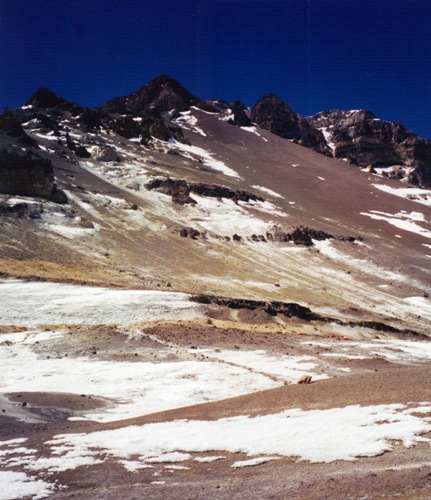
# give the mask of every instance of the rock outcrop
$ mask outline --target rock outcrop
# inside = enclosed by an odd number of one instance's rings
[[[154,138],[167,142],[171,138],[183,143],[190,143],[184,136],[181,128],[172,124],[166,124],[162,118],[156,117],[146,117],[139,120],[134,120],[132,116],[113,117],[111,118],[107,116],[103,121],[106,128],[128,139],[135,138],[140,138],[142,144],[147,145]]]
[[[265,94],[251,109],[250,118],[252,122],[265,129],[283,138],[292,140],[304,146],[315,150],[324,154],[330,154],[323,134],[309,123],[306,119],[294,112],[288,104],[275,94]]]
[[[243,190],[232,190],[226,187],[201,183],[189,183],[182,179],[173,179],[169,178],[165,179],[157,178],[148,182],[145,186],[148,190],[155,190],[171,196],[173,202],[181,205],[188,204],[193,204],[197,202],[190,197],[190,193],[195,193],[202,196],[217,198],[225,198],[233,200],[235,202],[241,201],[245,202],[254,201],[264,201],[264,198]]]
[[[301,226],[296,227],[293,231],[289,232],[283,231],[279,226],[274,226],[274,228],[266,233],[266,237],[268,241],[281,242],[292,242],[297,245],[313,246],[313,239],[320,241],[327,239],[333,239],[334,236],[323,231]]]
[[[19,121],[15,118],[11,111],[7,110],[0,117],[0,193],[16,195],[38,196],[39,197],[50,198],[54,189],[54,174],[51,161],[43,158],[38,153],[37,144],[34,140],[27,136]]]
[[[231,298],[207,295],[192,295],[191,298],[195,302],[208,305],[216,305],[233,309],[262,310],[271,316],[283,315],[289,318],[298,318],[307,321],[319,321],[325,323],[334,323],[342,326],[366,328],[378,332],[386,332],[396,334],[408,335],[416,338],[429,339],[426,335],[410,330],[402,330],[387,324],[376,321],[344,321],[337,318],[322,315],[313,311],[308,307],[295,303],[288,303],[277,301],[262,301],[246,299]]]
[[[21,218],[39,219],[43,211],[43,206],[40,204],[30,204],[23,202],[13,204],[9,204],[4,202],[0,202],[0,216],[11,216]]]
[[[247,108],[239,101],[235,99],[229,106],[231,113],[231,117],[226,121],[238,127],[249,126],[253,125],[251,119],[247,116],[246,111]]]
[[[405,168],[396,168],[388,175],[398,178],[406,177],[409,182],[420,186],[427,187],[431,186],[431,141],[419,137],[398,122],[390,122],[381,120],[368,110],[354,110],[348,111],[332,110],[327,112],[322,112],[307,119],[308,123],[323,132],[331,147],[333,156],[337,158],[345,158],[351,163],[363,167],[377,168],[397,165]]]
[[[37,142],[28,136],[25,132],[20,122],[14,115],[10,109],[6,109],[2,115],[0,115],[0,131],[2,131],[8,136],[18,140],[23,146],[27,147],[27,146],[31,147],[38,148]]]
[[[318,320],[324,320],[324,317],[314,312],[309,308],[296,303],[287,303],[275,301],[271,301],[269,302],[245,299],[228,298],[202,295],[195,295],[190,298],[196,302],[204,304],[212,304],[227,307],[231,309],[241,309],[256,310],[261,309],[268,313],[269,315],[274,316],[281,314],[289,318],[296,317],[307,321]]]
[[[6,145],[0,134],[0,192],[7,194],[33,196],[50,198],[53,192],[54,186],[54,173],[51,161],[42,158],[29,150],[23,151],[12,147],[10,143]]]

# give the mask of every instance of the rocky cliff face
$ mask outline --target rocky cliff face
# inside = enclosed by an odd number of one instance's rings
[[[365,110],[354,110],[348,111],[333,110],[326,112],[322,112],[307,119],[309,124],[324,134],[335,158],[346,158],[350,162],[359,166],[376,168],[380,167],[397,166],[405,168],[395,168],[389,175],[399,178],[405,178],[411,183],[425,187],[431,185],[431,141],[419,137],[407,129],[400,123],[381,120],[372,113]]]
[[[54,175],[51,161],[43,159],[34,152],[27,149],[24,151],[20,148],[16,147],[17,141],[11,140],[8,135],[0,131],[0,192],[5,194],[22,195],[50,198],[54,189]]]
[[[37,152],[37,143],[27,135],[19,122],[8,109],[0,117],[0,192],[6,194],[36,196],[48,198],[52,195],[54,188],[54,174],[51,161],[42,158]]]
[[[324,154],[330,154],[323,134],[301,116],[293,112],[290,106],[275,94],[266,94],[252,107],[250,116],[251,120],[259,126],[283,138],[292,140],[306,147],[311,148]]]

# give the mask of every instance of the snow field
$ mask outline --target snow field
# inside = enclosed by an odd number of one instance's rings
[[[155,320],[160,319],[189,319],[202,317],[199,305],[190,301],[188,294],[171,292],[135,290],[121,290],[44,282],[26,282],[18,280],[2,280],[0,284],[0,324],[9,325],[32,326],[42,324],[100,324],[129,323]]]
[[[106,361],[84,356],[78,358],[66,357],[57,358],[40,356],[32,348],[36,342],[43,346],[44,331],[40,337],[35,333],[31,334],[31,338],[27,341],[24,333],[0,335],[0,361],[5,379],[2,389],[4,393],[25,391],[34,392],[54,392],[78,394],[84,393],[111,399],[112,406],[91,412],[75,419],[110,422],[190,405],[223,399],[279,386],[282,382],[276,382],[266,375],[243,368],[215,361],[142,362]],[[55,332],[54,337],[58,338],[61,332]]]

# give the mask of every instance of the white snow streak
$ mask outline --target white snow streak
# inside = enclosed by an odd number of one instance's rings
[[[382,220],[400,229],[410,232],[418,234],[426,238],[431,238],[431,231],[415,223],[418,222],[426,222],[423,214],[418,212],[413,212],[409,213],[402,211],[396,214],[390,214],[379,211],[372,210],[369,212],[361,212],[361,214],[376,220]]]

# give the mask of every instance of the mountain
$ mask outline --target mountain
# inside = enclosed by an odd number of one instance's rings
[[[428,183],[428,142],[395,123],[384,122],[365,111],[332,111],[304,119],[275,94],[267,94],[253,106],[195,97],[171,77],[160,76],[130,95],[89,110],[42,87],[23,106],[0,115],[0,356],[4,381],[1,405],[0,479],[8,495],[95,498],[127,498],[262,498],[328,498],[351,495],[422,498],[428,494],[427,446],[430,412],[429,404],[431,293],[431,190]]]
[[[4,136],[22,160],[4,160],[9,177],[3,174],[2,192],[46,198],[40,204],[41,219],[31,227],[37,243],[30,247],[14,246],[13,254],[31,262],[36,258],[68,265],[81,260],[90,279],[122,283],[127,275],[132,283],[148,286],[155,280],[193,293],[276,300],[291,299],[329,308],[336,301],[342,310],[356,309],[358,292],[345,294],[346,281],[319,274],[326,261],[361,281],[361,260],[370,261],[366,282],[381,267],[382,285],[386,282],[388,253],[393,267],[409,271],[409,283],[417,283],[419,296],[428,288],[427,206],[410,201],[429,203],[429,194],[372,173],[350,168],[345,162],[330,157],[325,145],[335,141],[334,156],[348,156],[362,166],[369,163],[399,162],[401,146],[416,141],[401,125],[381,122],[368,112],[329,112],[307,120],[294,113],[289,105],[273,94],[266,95],[248,111],[238,100],[231,104],[220,101],[204,101],[193,96],[176,81],[164,75],[149,82],[138,91],[93,110],[69,102],[46,89],[39,89],[22,108],[7,112],[2,118]],[[375,317],[374,302],[365,291],[360,315]],[[321,249],[310,256],[288,252],[292,243]],[[2,238],[17,240],[13,235],[24,221],[15,220]],[[332,259],[328,247],[318,241],[326,241],[348,258]],[[289,279],[284,277],[282,269],[296,268],[298,259],[305,260]],[[224,278],[224,256],[228,256],[230,279]],[[370,138],[373,134],[387,141],[386,149]],[[276,265],[268,268],[265,262],[267,253]],[[59,210],[55,203],[61,201],[62,219],[56,219]],[[74,231],[82,237],[70,238]],[[118,114],[121,105],[126,114]],[[398,287],[405,281],[395,280]],[[17,168],[25,163],[27,170]]]

